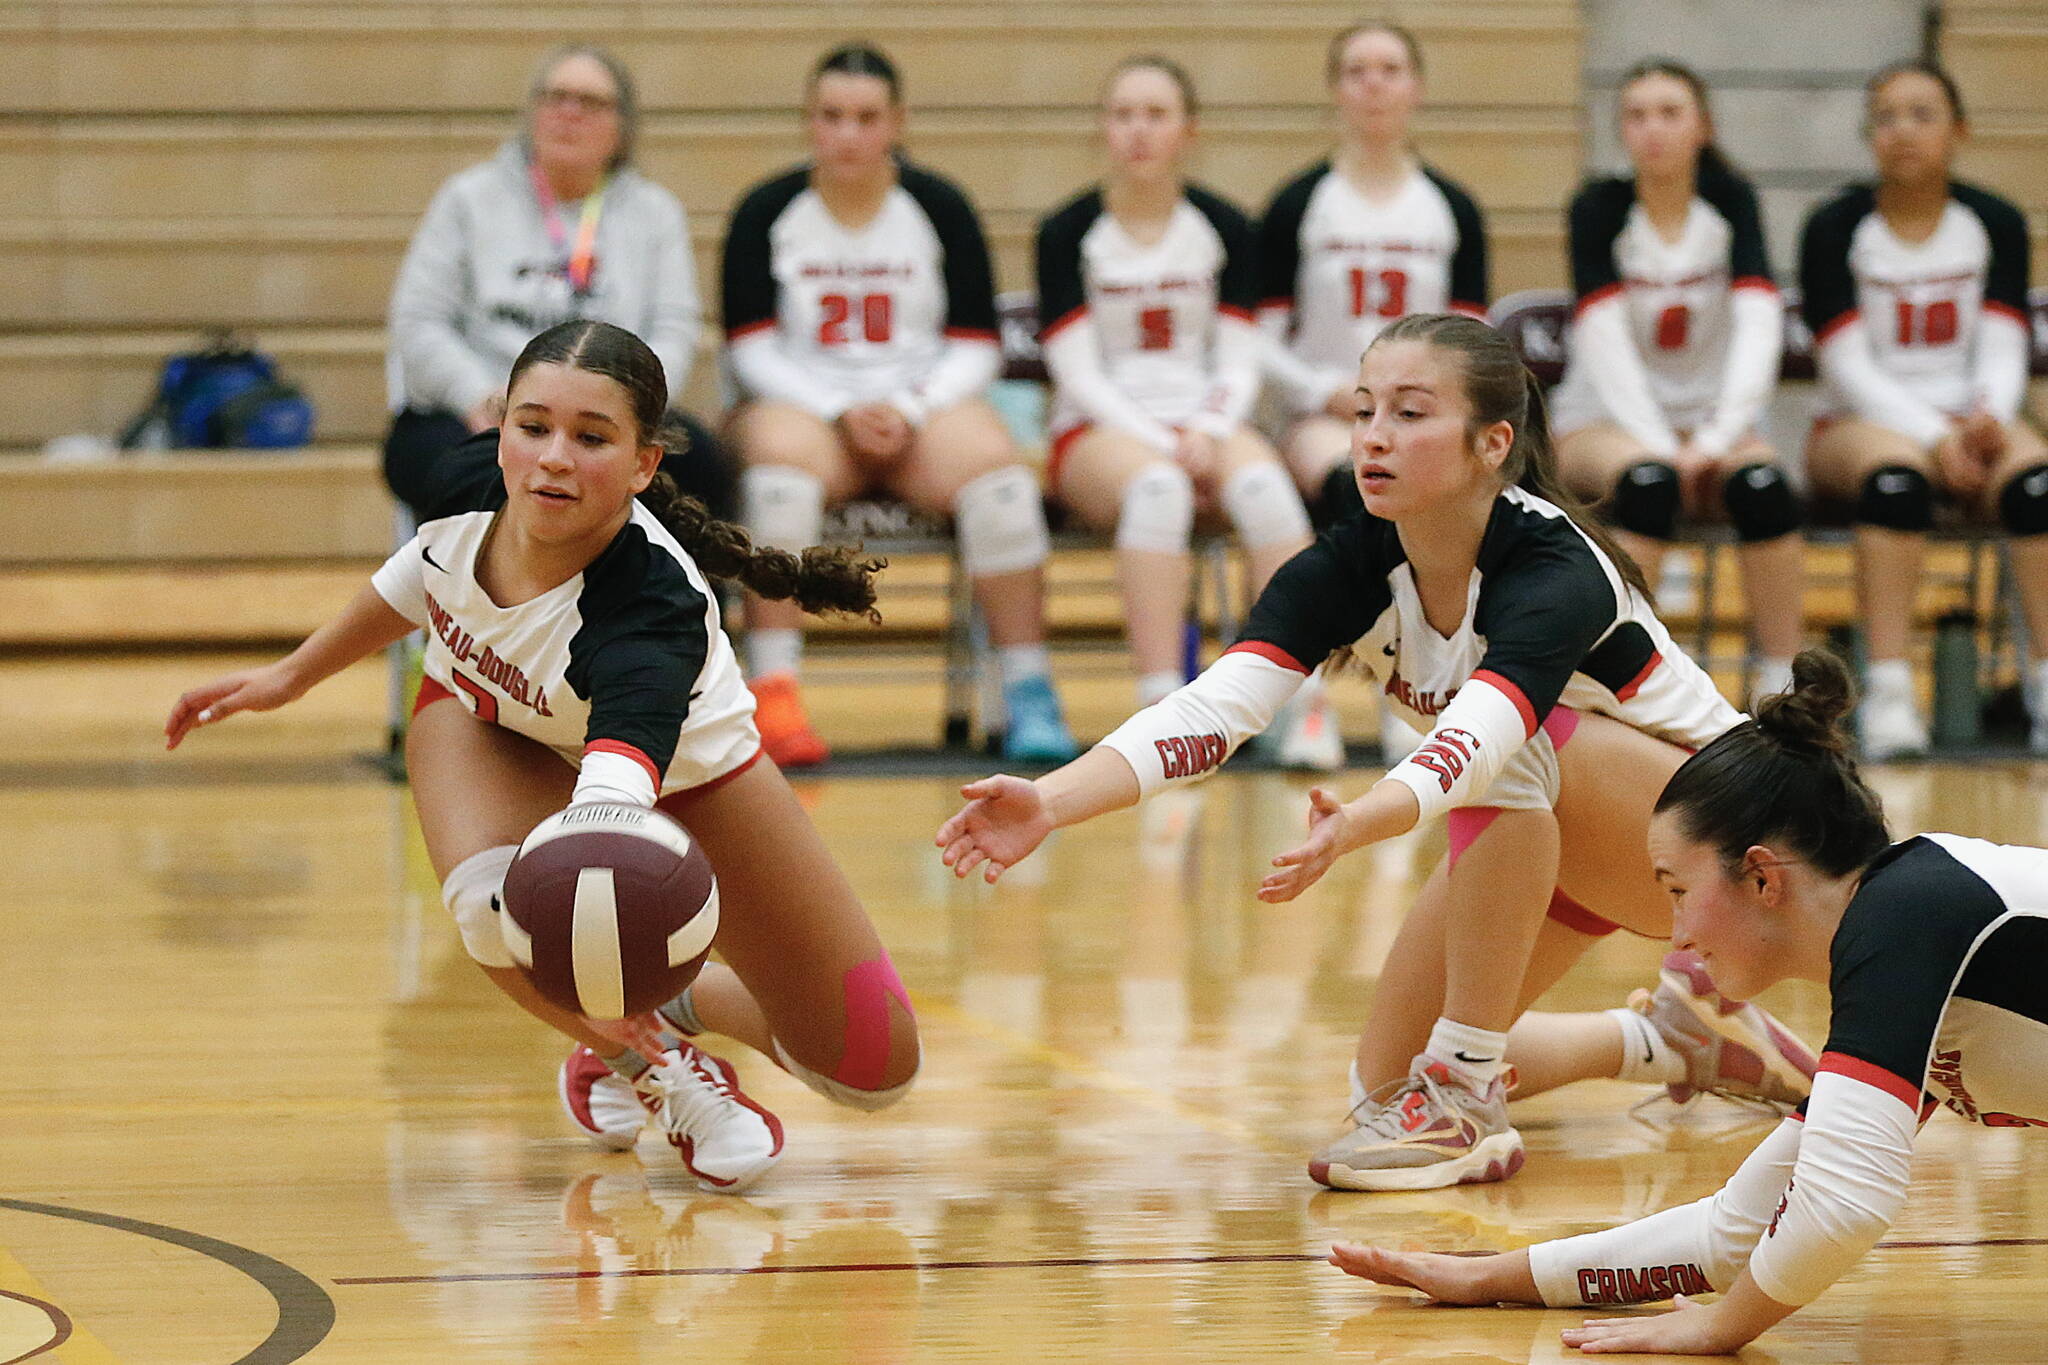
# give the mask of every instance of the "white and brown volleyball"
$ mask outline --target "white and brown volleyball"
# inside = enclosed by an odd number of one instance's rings
[[[543,996],[560,1007],[594,1019],[616,1019],[649,1011],[675,996],[698,975],[711,947],[719,921],[718,887],[709,860],[681,826],[656,810],[623,804],[593,803],[573,806],[543,821],[528,835],[506,875],[500,925],[508,951]]]

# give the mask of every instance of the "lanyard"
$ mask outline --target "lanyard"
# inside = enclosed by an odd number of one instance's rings
[[[608,174],[583,201],[574,247],[569,247],[566,230],[558,210],[558,202],[538,164],[529,163],[529,171],[546,227],[556,251],[567,253],[566,267],[569,281],[574,292],[579,298],[588,295],[595,265],[594,244],[609,179]]]

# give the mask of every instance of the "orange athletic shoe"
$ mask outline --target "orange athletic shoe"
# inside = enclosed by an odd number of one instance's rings
[[[748,684],[756,700],[755,720],[766,753],[781,769],[800,768],[822,764],[829,756],[829,748],[812,727],[803,707],[793,674],[777,673],[753,680]]]

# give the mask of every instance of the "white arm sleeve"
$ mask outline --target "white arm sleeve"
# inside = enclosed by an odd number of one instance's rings
[[[918,426],[932,413],[942,411],[982,392],[996,378],[1001,366],[1000,348],[994,341],[978,338],[950,337],[939,360],[921,381],[891,396],[888,401],[900,411],[912,426]]]
[[[1919,1127],[1916,1109],[1885,1089],[1824,1067],[1815,1078],[1802,1139],[1781,1210],[1748,1263],[1757,1286],[1773,1300],[1796,1307],[1810,1302],[1836,1281],[1876,1244],[1903,1206],[1909,1186],[1913,1140]]]
[[[1554,1307],[1650,1302],[1681,1293],[1724,1291],[1735,1282],[1770,1223],[1799,1155],[1802,1138],[1800,1121],[1788,1117],[1758,1146],[1717,1194],[1612,1229],[1535,1245],[1529,1249],[1531,1271],[1544,1305]]]
[[[602,802],[650,807],[655,804],[658,794],[656,783],[648,766],[641,760],[611,750],[591,748],[585,751],[580,764],[578,779],[570,800],[571,805]]]
[[[1195,416],[1190,425],[1221,440],[1244,425],[1257,398],[1261,382],[1261,338],[1251,319],[1227,311],[1218,314],[1212,357],[1214,372],[1211,388],[1200,413]]]
[[[1262,345],[1262,359],[1266,373],[1280,386],[1291,410],[1304,412],[1320,411],[1339,382],[1294,354],[1287,343],[1292,317],[1292,309],[1269,304],[1258,311],[1258,323]]]
[[[1816,358],[1820,370],[1830,385],[1846,398],[1856,415],[1932,447],[1950,431],[1950,421],[1936,407],[1907,390],[1878,366],[1863,319],[1854,316],[1839,323],[1818,346]]]
[[[751,397],[789,404],[810,412],[828,422],[835,420],[853,404],[850,396],[785,353],[774,328],[764,326],[728,343],[728,354],[735,377]]]
[[[1138,777],[1142,795],[1148,796],[1172,782],[1200,777],[1218,766],[1245,740],[1263,731],[1305,680],[1305,675],[1250,652],[1228,652],[1192,681],[1155,704],[1140,710],[1099,743],[1123,755]]]
[[[1981,313],[1976,337],[1973,392],[1979,404],[2002,423],[2016,422],[2027,387],[2031,347],[2026,325],[2006,312],[1986,307]]]
[[[415,535],[389,557],[372,576],[372,586],[393,610],[416,625],[424,625],[428,618],[423,581],[423,568],[419,538]]]
[[[1783,331],[1783,305],[1775,288],[1744,286],[1731,291],[1732,328],[1719,399],[1713,416],[1694,436],[1694,445],[1708,455],[1724,454],[1753,429],[1776,386],[1780,367]]]
[[[1420,805],[1419,824],[1484,794],[1533,731],[1524,714],[1525,705],[1477,674],[1459,689],[1454,700],[1439,714],[1436,725],[1416,749],[1389,771],[1386,777],[1409,787]]]
[[[1084,315],[1066,323],[1044,343],[1043,356],[1057,390],[1098,424],[1130,433],[1169,456],[1178,446],[1175,431],[1146,412],[1111,380],[1103,368],[1093,320]]]
[[[1618,290],[1583,307],[1575,320],[1570,341],[1608,415],[1653,455],[1669,456],[1677,452],[1677,437],[1654,396],[1647,373],[1629,332],[1624,300]]]

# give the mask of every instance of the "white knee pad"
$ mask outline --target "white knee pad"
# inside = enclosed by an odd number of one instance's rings
[[[442,885],[443,900],[455,920],[466,951],[480,964],[495,969],[516,966],[504,943],[500,926],[500,898],[505,876],[518,851],[515,845],[502,845],[479,852],[453,868]]]
[[[954,511],[962,563],[970,577],[1014,573],[1042,565],[1050,555],[1050,544],[1038,482],[1025,466],[1011,465],[980,476],[967,484],[957,494]]]
[[[820,540],[825,498],[822,482],[806,471],[783,465],[748,466],[740,476],[740,496],[743,522],[755,543],[798,553]]]
[[[775,1058],[784,1069],[815,1091],[835,1104],[864,1111],[874,1111],[890,1107],[901,1099],[909,1090],[913,1080],[907,1080],[896,1086],[880,1090],[863,1090],[822,1075],[796,1062],[777,1038],[773,1043]]]
[[[1182,467],[1163,461],[1154,461],[1136,474],[1127,484],[1121,502],[1115,540],[1116,548],[1164,553],[1184,553],[1189,549],[1194,515],[1194,492],[1192,480]]]
[[[1249,548],[1260,548],[1268,545],[1305,542],[1311,535],[1310,521],[1293,481],[1277,462],[1262,462],[1237,471],[1225,481],[1221,491],[1221,502],[1242,543]]]

